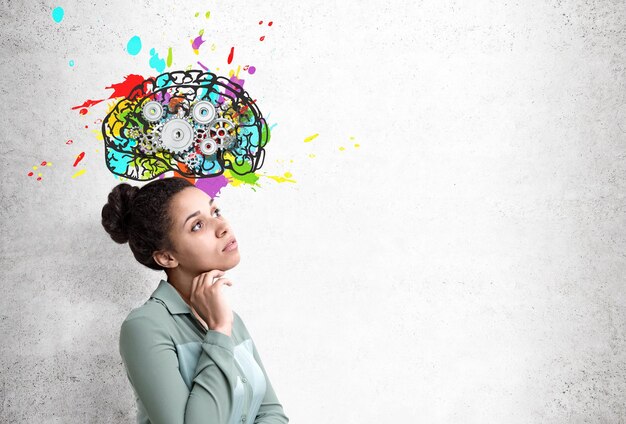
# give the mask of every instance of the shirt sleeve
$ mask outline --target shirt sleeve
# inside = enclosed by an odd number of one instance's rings
[[[166,329],[152,318],[144,316],[128,318],[122,323],[119,342],[119,348],[128,378],[136,394],[144,406],[151,424],[205,424],[209,422],[217,424],[227,423],[233,404],[233,394],[236,381],[236,370],[234,358],[234,344],[232,338],[218,331],[208,330],[201,344],[201,351],[190,390],[180,374],[176,348]]]
[[[266,382],[266,392],[254,421],[254,424],[287,424],[290,420],[285,414],[284,410],[275,393],[254,342],[240,316],[235,311],[234,313],[240,323],[243,334],[252,341],[253,349],[253,355],[256,361],[263,372]]]

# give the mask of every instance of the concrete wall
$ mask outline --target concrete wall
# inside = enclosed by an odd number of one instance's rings
[[[463,1],[228,2],[106,1],[16,2],[0,2],[0,90],[3,99],[0,134],[3,161],[1,193],[3,294],[0,298],[1,356],[0,421],[10,423],[134,423],[135,403],[118,351],[119,325],[131,309],[143,303],[163,276],[136,263],[127,245],[115,245],[100,226],[100,211],[111,188],[121,182],[105,166],[98,121],[106,112],[106,101],[81,111],[72,107],[111,95],[110,85],[130,74],[158,75],[150,65],[150,48],[163,60],[172,46],[172,70],[201,62],[220,73],[252,64],[257,73],[246,75],[245,87],[274,126],[262,173],[273,176],[290,172],[294,181],[279,183],[264,175],[256,188],[227,186],[218,199],[237,234],[242,260],[228,275],[236,284],[227,291],[232,306],[246,321],[284,408],[292,423],[622,423],[626,421],[625,199],[626,137],[624,2],[567,1],[521,2]],[[136,56],[124,51],[131,36],[141,36],[143,48]],[[196,56],[189,43],[203,28],[205,41]],[[53,19],[52,10],[59,5],[66,13],[59,23]],[[231,46],[235,50],[232,64],[226,63]],[[86,154],[75,168],[78,153]]]

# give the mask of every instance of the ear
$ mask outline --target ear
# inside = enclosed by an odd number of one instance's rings
[[[176,258],[172,256],[169,251],[160,250],[153,253],[153,258],[156,263],[165,268],[173,268],[178,266],[178,262]]]

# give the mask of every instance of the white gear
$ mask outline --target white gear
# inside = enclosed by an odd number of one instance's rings
[[[188,155],[187,155],[184,161],[190,169],[195,169],[200,163],[200,155],[195,152],[192,152]]]
[[[211,122],[215,118],[216,114],[216,110],[212,103],[208,101],[199,101],[193,106],[192,111],[192,116],[194,120],[200,124],[207,124]]]
[[[162,148],[172,153],[181,153],[187,151],[193,145],[195,132],[193,124],[189,120],[176,117],[173,117],[164,122],[160,131],[159,143]]]
[[[157,122],[162,118],[164,110],[162,104],[157,101],[150,101],[145,103],[142,109],[142,114],[145,119],[150,122]]]
[[[221,148],[230,143],[227,143],[228,139],[235,137],[236,133],[235,124],[231,121],[227,119],[223,118],[219,118],[212,121],[208,127],[209,131],[209,136],[218,142]]]
[[[203,140],[199,144],[201,152],[206,155],[213,155],[218,149],[218,143],[214,140],[210,138],[207,138]]]

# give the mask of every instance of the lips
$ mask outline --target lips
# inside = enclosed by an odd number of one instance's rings
[[[236,239],[235,238],[231,238],[222,250],[223,251],[224,251],[230,247],[235,243],[236,243]]]

